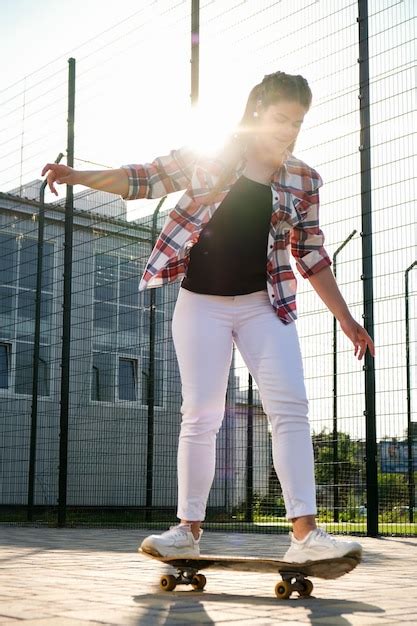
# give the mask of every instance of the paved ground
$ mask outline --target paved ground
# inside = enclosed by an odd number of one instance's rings
[[[168,570],[162,565],[136,553],[137,544],[148,532],[127,530],[25,528],[0,526],[0,626],[76,626],[104,624],[109,625],[137,626],[221,624],[225,626],[246,626],[307,624],[335,626],[358,625],[417,625],[417,539],[402,538],[364,539],[365,561],[349,575],[333,581],[314,579],[314,597],[302,599],[296,595],[285,601],[275,599],[274,586],[279,578],[269,574],[231,573],[211,570],[206,573],[208,581],[205,591],[192,591],[188,586],[169,593],[158,590],[159,576]],[[204,552],[283,555],[288,539],[282,535],[224,534],[205,532]]]

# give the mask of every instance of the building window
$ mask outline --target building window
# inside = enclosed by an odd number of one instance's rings
[[[150,297],[148,293],[139,293],[139,280],[143,269],[136,259],[119,256],[118,254],[96,253],[94,271],[93,332],[93,366],[91,374],[91,399],[97,401],[108,401],[123,400],[147,402],[148,386],[146,379],[146,368],[140,354],[149,354],[150,312]],[[162,405],[162,395],[161,382],[164,363],[163,356],[164,343],[163,339],[164,325],[164,315],[162,290],[156,290],[154,305],[155,309],[155,344],[156,359],[155,363],[156,401],[157,406]]]
[[[0,343],[0,389],[8,389],[9,387],[10,366],[11,344],[4,343]]]
[[[17,279],[18,257],[17,259],[18,249],[16,235],[14,234],[0,233],[0,245],[1,249],[0,260],[0,283],[3,285],[7,285],[11,286],[15,285]]]
[[[34,351],[33,344],[24,342],[16,341],[16,360],[14,388],[16,393],[29,395],[32,394],[33,384],[33,361]],[[49,346],[40,346],[40,351],[38,365],[38,394],[41,396],[50,396],[50,389]]]
[[[0,327],[1,337],[5,339],[14,339],[15,335],[15,329],[16,293],[16,289],[5,286],[0,286]]]
[[[91,399],[95,401],[114,402],[114,355],[111,353],[93,353]]]
[[[163,383],[164,361],[159,358],[155,358],[154,363],[154,373],[153,371],[154,379],[153,385],[154,397],[154,406],[163,406]],[[148,405],[149,394],[148,392],[150,383],[149,374],[149,357],[145,355],[142,359],[142,404]]]
[[[118,387],[118,395],[120,400],[124,400],[137,401],[137,359],[125,358],[119,358]]]
[[[0,248],[2,252],[0,256],[0,342],[6,340],[11,342],[8,357],[9,363],[9,371],[6,388],[13,389],[15,393],[28,395],[32,393],[34,336],[35,316],[37,260],[38,249],[37,240],[2,232],[0,236]],[[50,353],[53,309],[52,305],[53,291],[53,271],[54,245],[45,241],[43,248],[43,264],[41,294],[41,327],[38,394],[49,397],[51,376]],[[16,359],[14,371],[11,372],[10,364],[11,346],[13,342]],[[5,372],[1,384],[5,384]]]

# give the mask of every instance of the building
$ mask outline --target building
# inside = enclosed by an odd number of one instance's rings
[[[150,467],[152,484],[152,506],[159,508],[174,507],[176,500],[176,452],[180,421],[181,393],[179,375],[169,329],[179,283],[154,290],[155,361],[154,416],[149,415],[148,392],[151,291],[139,293],[138,286],[143,267],[151,248],[151,216],[135,222],[127,222],[125,201],[104,192],[83,191],[74,198],[70,399],[68,440],[67,505],[79,507],[145,507]],[[0,445],[2,451],[0,501],[1,505],[23,505],[27,504],[31,425],[36,271],[38,248],[39,190],[41,181],[32,181],[21,190],[28,198],[11,193],[0,193]],[[57,504],[60,430],[60,407],[65,208],[61,202],[46,205],[42,290],[38,414],[36,440],[35,504],[52,506]],[[227,401],[226,418],[218,437],[217,471],[208,506],[229,512],[246,498],[246,462],[247,405],[239,395],[239,380],[232,366]],[[255,451],[254,487],[257,491],[268,488],[261,475],[268,474],[269,452],[266,456],[258,445],[259,454]],[[262,446],[269,441],[265,417],[259,407],[256,411],[254,435]],[[153,422],[153,453],[150,466],[148,454],[148,425]],[[158,228],[165,218],[161,211]]]

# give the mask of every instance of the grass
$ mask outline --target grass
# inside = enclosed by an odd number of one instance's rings
[[[145,511],[133,510],[122,511],[118,510],[104,510],[73,509],[67,508],[66,527],[132,528],[166,529],[170,524],[176,524],[175,511],[163,511],[153,512],[153,519],[147,521]],[[220,531],[247,532],[286,533],[292,528],[287,518],[256,515],[253,523],[241,519],[233,518],[220,512],[217,514],[211,513],[204,525],[207,530]],[[28,521],[25,507],[11,508],[0,508],[0,524],[27,525],[40,525],[50,527],[58,527],[58,517],[56,508],[35,510],[32,523]],[[366,520],[341,522],[332,522],[327,515],[322,519],[318,519],[319,524],[331,533],[351,535],[359,534],[366,535]],[[381,517],[379,524],[379,534],[387,536],[417,536],[417,523],[410,523],[405,518],[399,521],[387,522]]]

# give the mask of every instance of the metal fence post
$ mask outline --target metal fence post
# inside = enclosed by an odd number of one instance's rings
[[[334,484],[333,495],[334,523],[339,521],[339,474],[338,441],[338,427],[337,422],[338,418],[337,407],[337,321],[335,317],[333,319],[333,480]],[[340,252],[347,244],[357,232],[355,228],[350,235],[345,240],[337,249],[334,253],[332,258],[333,266],[333,272],[336,280],[337,274],[337,257]]]
[[[199,93],[199,43],[200,31],[199,27],[200,9],[200,4],[199,0],[192,0],[191,17],[191,101],[192,105],[196,105],[198,103]]]
[[[147,423],[147,452],[146,475],[146,498],[145,521],[152,521],[153,489],[153,473],[154,451],[154,416],[155,394],[155,301],[155,289],[150,289],[149,300],[150,298],[149,325],[149,358],[147,388],[147,404],[148,408]],[[152,222],[151,247],[153,248],[156,242],[158,231],[157,223],[159,212],[166,198],[166,195],[158,204],[153,214]]]
[[[368,0],[358,0],[359,50],[359,71],[360,133],[361,195],[362,219],[361,231],[362,243],[362,272],[364,308],[363,318],[365,328],[372,338],[374,334],[373,287],[372,215],[372,207],[370,117],[369,66],[368,13]],[[374,537],[378,535],[378,483],[377,460],[377,442],[375,404],[375,372],[373,359],[368,350],[364,356],[365,394],[366,448],[366,480],[367,502],[367,535]]]
[[[37,420],[38,414],[38,396],[39,374],[40,341],[41,319],[42,285],[43,259],[44,230],[45,218],[45,204],[44,199],[47,180],[42,183],[40,190],[40,206],[38,212],[37,257],[35,307],[34,348],[33,354],[32,385],[31,421],[30,440],[29,464],[28,487],[28,506],[27,517],[28,521],[33,521],[34,489],[36,473]],[[60,152],[54,163],[59,163],[64,155]]]
[[[247,410],[247,435],[246,458],[246,522],[253,523],[253,380],[251,375],[249,372],[248,379]]]
[[[409,520],[412,524],[414,520],[415,492],[413,448],[413,440],[414,430],[412,429],[411,412],[411,375],[410,352],[409,305],[409,273],[413,268],[417,266],[417,261],[414,261],[405,271],[405,317],[406,339],[406,378],[407,400],[407,434],[408,456],[408,488],[409,492],[408,496],[409,504]]]
[[[70,359],[72,288],[72,263],[73,241],[73,189],[72,185],[67,185],[65,209],[64,271],[63,276],[63,323],[61,369],[61,393],[60,426],[59,467],[58,527],[66,526],[67,489],[68,441],[69,406],[70,394]],[[68,124],[67,147],[67,165],[73,168],[74,160],[74,128],[75,106],[75,59],[71,57],[68,61],[69,66],[68,89]]]

